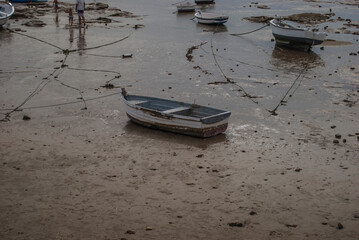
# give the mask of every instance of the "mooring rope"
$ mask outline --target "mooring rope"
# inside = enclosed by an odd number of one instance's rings
[[[38,38],[25,34],[15,31],[9,28],[6,29],[13,33],[27,37],[41,42],[56,48],[62,51],[64,50],[62,48],[57,46],[53,44]]]
[[[279,107],[283,103],[285,98],[289,95],[288,100],[290,98],[291,98],[296,91],[299,87],[299,86],[304,78],[304,74],[303,74],[308,68],[310,64],[314,62],[315,58],[313,56],[312,61],[306,63],[305,67],[303,68],[297,77],[293,82],[289,89],[287,91],[278,103],[276,107],[269,111],[272,115],[277,115],[277,113],[276,112]],[[292,94],[288,95],[292,88],[293,89],[299,79],[301,79],[299,83],[292,93]]]
[[[44,77],[42,81],[36,86],[35,90],[32,91],[18,106],[8,112],[4,114],[6,116],[2,119],[0,119],[0,121],[9,121],[11,114],[17,111],[32,98],[40,92],[41,92],[46,85],[52,81],[48,79],[52,76],[55,78],[59,76],[60,74],[60,73],[55,76],[54,77],[55,73],[60,69],[61,71],[61,68],[56,68],[58,69],[53,70],[48,76]],[[65,55],[64,59],[62,61],[62,66],[66,62],[68,55]]]
[[[299,87],[299,86],[304,78],[304,77],[303,73],[308,70],[309,64],[314,62],[314,58],[313,57],[312,61],[307,63],[296,78],[290,87],[286,92],[277,105],[271,110],[268,109],[258,102],[252,99],[254,98],[254,97],[248,93],[247,93],[245,89],[226,75],[220,65],[217,59],[213,49],[213,37],[216,32],[213,33],[211,40],[211,49],[214,60],[221,73],[226,80],[227,81],[226,83],[232,84],[237,86],[244,93],[244,97],[245,97],[249,98],[252,102],[259,105],[268,112],[272,115],[277,115],[276,111],[277,111],[284,101],[285,98],[289,95],[289,98],[288,99],[292,97],[295,92]],[[235,36],[248,34],[259,30],[264,28],[265,27],[269,26],[269,24],[265,25],[260,28],[250,32],[239,34],[235,34]],[[298,81],[300,79],[301,79],[299,83],[290,96],[289,94],[291,90],[292,90]]]
[[[112,42],[105,44],[93,47],[85,48],[76,49],[70,50],[64,50],[66,51],[70,52],[69,53],[78,51],[91,50],[100,48],[112,45],[122,41],[130,37],[133,33],[132,31],[130,34],[125,37],[120,39],[113,42]]]
[[[221,67],[222,66],[220,66],[213,49],[214,49],[213,44],[213,38],[219,25],[218,23],[216,29],[211,38],[211,49],[212,55],[216,64],[220,71],[223,77],[226,79],[227,83],[232,84],[236,86],[244,93],[243,97],[249,98],[252,102],[258,105],[260,105],[259,102],[255,101],[254,99],[255,97],[251,95],[241,86],[226,75]],[[268,111],[264,106],[260,106],[262,107],[266,110]]]
[[[270,25],[271,24],[267,24],[255,30],[243,33],[234,34],[230,34],[230,35],[235,36],[240,36],[249,34],[260,30]]]
[[[64,103],[60,103],[54,104],[44,105],[29,107],[20,108],[16,111],[18,111],[33,109],[39,109],[44,108],[55,107],[67,105],[75,104],[83,102],[83,100],[76,100],[78,101],[73,101]],[[90,101],[105,98],[110,97],[115,95],[119,95],[122,93],[120,92],[110,94],[101,96],[91,98],[87,98],[86,101]],[[7,111],[11,109],[9,109],[0,109],[0,111]],[[4,114],[5,113],[0,113],[0,114]]]

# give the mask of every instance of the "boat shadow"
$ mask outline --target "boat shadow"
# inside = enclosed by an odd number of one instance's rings
[[[217,33],[228,32],[228,29],[226,25],[222,24],[207,24],[197,23],[197,28],[203,29],[201,30],[204,32],[212,32]]]
[[[325,62],[321,58],[319,55],[311,51],[304,51],[300,49],[297,49],[276,44],[271,56],[269,63],[279,69],[285,70],[296,71],[301,71],[303,68],[312,69],[320,66],[321,67],[325,66]]]
[[[179,144],[186,145],[202,149],[206,149],[211,145],[227,141],[227,134],[223,133],[213,137],[207,138],[201,138],[178,134],[161,130],[153,129],[142,126],[132,122],[132,121],[128,120],[124,128],[125,133],[129,135],[139,136],[145,138],[152,139],[156,139],[162,141],[166,141]]]

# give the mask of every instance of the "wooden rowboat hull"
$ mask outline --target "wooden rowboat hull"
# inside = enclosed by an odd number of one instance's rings
[[[186,135],[203,138],[206,138],[218,135],[226,131],[226,130],[228,126],[228,122],[218,126],[203,128],[200,129],[181,126],[176,126],[172,125],[162,124],[146,121],[142,121],[132,116],[131,114],[127,113],[127,115],[131,121],[143,126],[146,127],[159,130],[171,132]]]
[[[122,98],[125,104],[127,116],[134,122],[143,126],[156,129],[203,138],[211,137],[223,133],[227,129],[230,112],[213,108],[175,101],[150,97],[123,94]]]

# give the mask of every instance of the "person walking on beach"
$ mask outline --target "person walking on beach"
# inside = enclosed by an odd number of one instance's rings
[[[84,15],[85,5],[85,0],[76,0],[76,9],[78,14],[79,20],[79,25],[81,28],[81,21],[82,19],[84,26],[85,24],[85,19]]]
[[[72,26],[73,22],[73,13],[72,8],[69,8],[68,13],[70,14],[68,15],[69,21],[69,25]]]
[[[54,7],[56,13],[58,9],[58,0],[54,0],[53,3],[53,5]]]

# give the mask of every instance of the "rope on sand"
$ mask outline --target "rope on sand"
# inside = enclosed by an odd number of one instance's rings
[[[33,39],[49,45],[56,48],[62,50],[60,51],[64,51],[63,49],[53,44],[40,39],[29,35],[18,32],[8,28],[6,29],[13,33],[17,34]]]
[[[236,36],[240,36],[252,33],[260,30],[270,25],[268,24],[265,25],[255,30],[248,32],[236,34],[231,34],[229,35]]]
[[[115,44],[124,40],[130,37],[133,33],[132,31],[130,34],[125,37],[121,39],[117,40],[116,41],[101,45],[93,47],[85,48],[78,49],[68,50],[64,50],[67,51],[68,53],[73,52],[86,50],[90,50],[97,49],[103,47],[109,46]]]
[[[284,95],[277,105],[274,109],[269,111],[272,115],[277,115],[276,111],[279,107],[281,105],[292,97],[293,95],[299,87],[304,77],[304,72],[307,71],[308,68],[310,64],[314,62],[314,57],[311,62],[307,62],[307,63],[305,66],[294,81],[290,87]],[[296,88],[293,90],[292,94],[289,94],[289,93],[291,90],[296,84],[299,79],[301,79],[298,84]],[[288,95],[288,98],[285,102],[284,100]]]
[[[44,105],[29,107],[19,108],[18,111],[26,110],[31,109],[39,109],[43,108],[56,107],[61,106],[74,104],[83,102],[83,100],[79,100],[75,101],[63,103],[59,103],[55,104]],[[90,101],[105,98],[110,97],[115,95],[119,95],[122,93],[120,92],[116,92],[111,94],[99,96],[97,97],[87,98],[86,101]],[[0,111],[7,110],[9,109],[2,109]],[[0,114],[4,114],[2,113],[0,113]],[[6,115],[5,113],[4,115]]]
[[[291,98],[296,91],[299,87],[304,77],[304,73],[308,68],[310,63],[314,62],[314,57],[311,62],[308,62],[296,78],[290,87],[275,107],[271,110],[268,109],[258,102],[252,99],[255,98],[255,97],[247,93],[244,88],[227,76],[226,75],[220,66],[213,49],[213,36],[215,35],[212,35],[211,42],[211,49],[214,60],[216,64],[223,76],[227,81],[227,83],[235,85],[244,93],[244,97],[245,97],[249,98],[252,102],[261,106],[261,107],[272,115],[277,115],[276,110],[285,102],[285,98]],[[230,35],[238,36],[247,34],[255,32],[260,30],[270,25],[268,24],[260,28],[249,32],[238,34],[232,34]],[[295,87],[296,83],[297,87],[292,91],[292,94],[289,94],[291,90]],[[301,79],[298,84],[297,83],[300,78]]]

